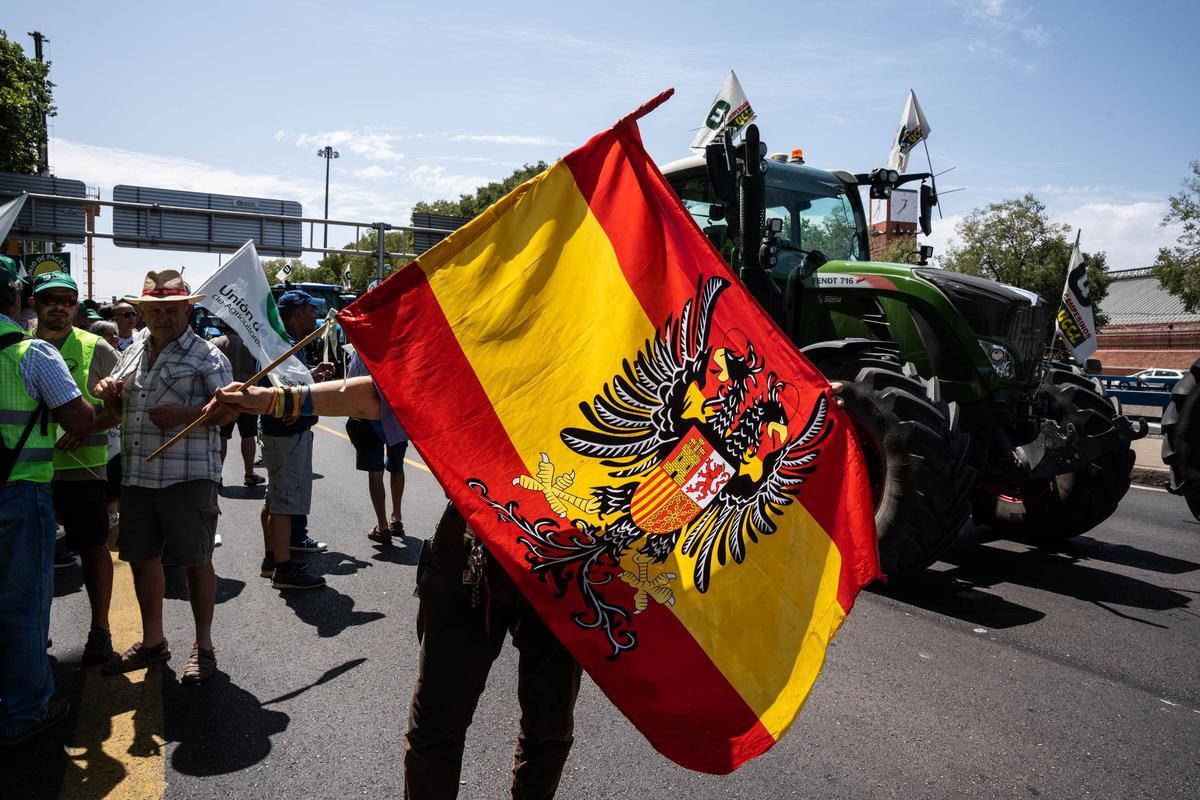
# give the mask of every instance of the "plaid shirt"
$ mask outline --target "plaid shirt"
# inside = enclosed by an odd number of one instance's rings
[[[30,344],[29,351],[20,364],[20,373],[27,395],[43,402],[51,409],[57,408],[75,399],[81,393],[57,349],[51,343],[35,339]],[[15,325],[20,325],[16,321],[0,313],[0,320]]]
[[[124,485],[152,488],[162,488],[180,482],[200,479],[219,480],[222,470],[219,453],[219,428],[210,424],[198,427],[183,440],[148,464],[144,459],[183,428],[160,429],[151,421],[149,410],[161,405],[178,404],[198,407],[208,402],[217,389],[232,382],[231,366],[225,356],[208,342],[198,337],[188,327],[179,338],[167,344],[151,367],[149,363],[150,336],[141,337],[122,353],[113,377],[123,379],[121,441]]]

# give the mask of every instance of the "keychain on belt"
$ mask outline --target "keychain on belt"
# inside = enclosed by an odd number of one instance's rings
[[[476,609],[479,605],[480,588],[486,566],[486,555],[481,541],[476,538],[473,543],[467,558],[467,567],[463,572],[462,580],[463,584],[471,587],[471,606]]]

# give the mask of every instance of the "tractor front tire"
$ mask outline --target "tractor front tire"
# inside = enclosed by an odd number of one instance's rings
[[[1015,485],[986,485],[977,492],[974,510],[974,521],[1015,535],[1033,544],[1053,545],[1091,530],[1112,515],[1129,488],[1135,457],[1128,440],[1118,438],[1113,446],[1098,457],[1074,471],[1046,479],[1028,481]],[[1047,402],[1049,418],[1060,424],[1071,423],[1088,435],[1098,435],[1113,427],[1119,412],[1098,382],[1089,379],[1076,367],[1054,362],[1044,376],[1038,392]]]
[[[1170,471],[1169,491],[1184,497],[1193,516],[1200,521],[1200,358],[1191,365],[1188,372],[1172,389],[1170,401],[1162,416],[1162,458]]]
[[[846,384],[841,396],[864,456],[871,485],[882,570],[890,578],[912,577],[938,559],[953,543],[969,512],[975,472],[968,464],[969,436],[958,429],[957,405],[942,401],[937,381],[923,379],[912,364],[901,365],[886,355],[861,354],[857,357],[820,364],[825,376]]]

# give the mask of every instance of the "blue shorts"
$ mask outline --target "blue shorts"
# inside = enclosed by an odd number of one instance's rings
[[[356,469],[360,471],[377,472],[402,473],[408,442],[404,441],[386,446],[369,420],[349,418],[346,423],[347,434],[356,451]]]

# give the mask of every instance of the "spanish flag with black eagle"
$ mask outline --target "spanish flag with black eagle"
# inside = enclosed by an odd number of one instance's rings
[[[722,775],[768,750],[792,724],[820,670],[826,649],[862,586],[880,576],[868,479],[846,418],[831,398],[827,382],[755,303],[690,217],[644,149],[636,121],[670,96],[667,91],[520,187],[343,311],[338,318],[412,441],[457,507],[548,625],[605,693],[661,753],[686,768]]]

